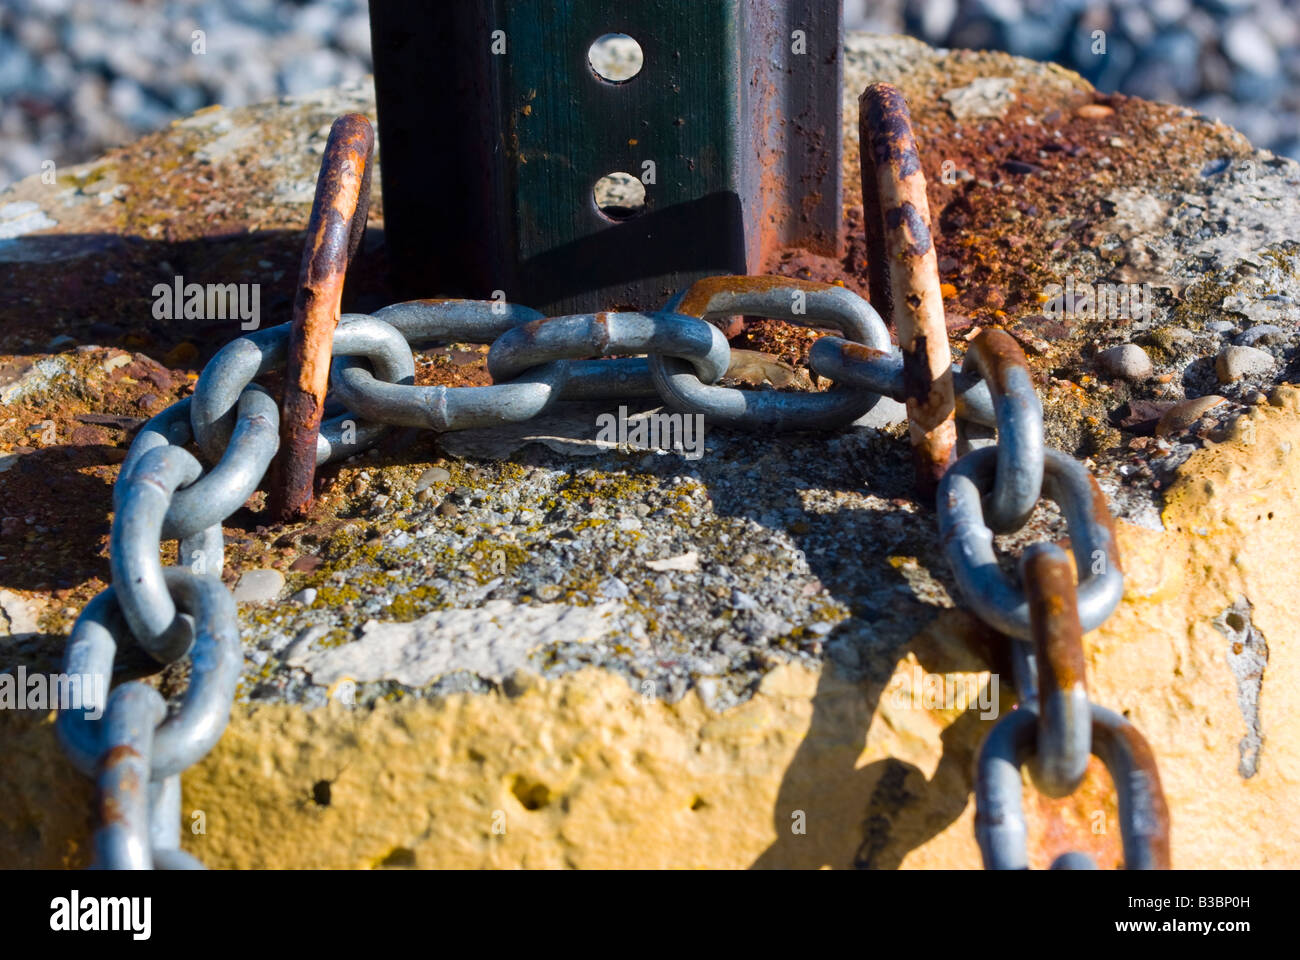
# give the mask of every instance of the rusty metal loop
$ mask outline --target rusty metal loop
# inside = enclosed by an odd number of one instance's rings
[[[190,678],[179,709],[160,723],[153,739],[150,779],[159,780],[176,775],[206,756],[225,730],[243,661],[233,597],[214,576],[199,577],[181,568],[167,568],[164,572],[166,586],[178,607],[194,620],[195,640],[189,655],[191,666]],[[111,586],[91,600],[75,623],[65,653],[63,671],[70,676],[101,678],[104,691],[108,688],[119,638],[127,634],[118,591]],[[93,698],[79,710],[59,710],[55,730],[72,763],[85,774],[93,776],[102,741],[99,713],[104,705]]]
[[[688,361],[704,383],[714,383],[725,374],[730,362],[730,349],[720,328],[694,317],[669,313],[610,312],[593,314],[551,317],[514,328],[501,335],[491,346],[488,356],[488,368],[495,381],[508,381],[535,366],[548,362],[644,353],[669,356]],[[605,361],[620,366],[627,366],[632,360]]]
[[[1020,529],[1036,506],[1042,487],[1044,451],[1042,407],[1034,387],[1023,352],[1012,336],[1001,330],[985,329],[972,342],[963,362],[962,373],[978,375],[990,391],[996,417],[998,458],[993,491],[986,498],[984,503],[986,522],[996,532],[1005,533]],[[958,425],[958,451],[963,454],[971,449],[960,419]]]
[[[956,439],[950,350],[924,172],[919,157],[906,100],[896,85],[877,81],[868,85],[859,97],[859,131],[864,223],[871,300],[892,320],[903,358],[906,406],[917,486],[924,497],[934,490],[952,461]]]
[[[320,165],[296,288],[280,407],[282,442],[269,491],[271,514],[281,521],[305,511],[312,499],[319,429],[323,416],[334,332],[339,320],[346,272],[363,238],[368,215],[374,145],[374,132],[366,116],[355,113],[338,117],[332,125]]]
[[[706,320],[740,313],[778,319],[806,326],[829,326],[866,345],[882,351],[889,350],[889,336],[883,322],[867,302],[843,287],[778,277],[711,277],[700,281],[671,299],[664,309]],[[701,413],[715,422],[742,429],[811,430],[832,428],[849,424],[867,413],[877,402],[880,394],[839,386],[822,393],[787,393],[779,391],[749,391],[705,385],[685,361],[666,356],[650,355],[649,368],[654,384],[668,407],[683,413]]]
[[[987,446],[964,455],[949,470],[940,484],[937,501],[940,536],[961,593],[980,618],[1002,633],[1024,641],[1032,638],[1029,606],[1023,589],[1010,581],[999,567],[993,547],[993,533],[984,521],[982,498],[993,486],[998,450]],[[1097,628],[1116,607],[1123,593],[1123,580],[1113,522],[1103,493],[1086,467],[1059,451],[1046,449],[1043,494],[1060,505],[1068,525],[1073,553],[1081,580],[1077,591],[1079,616],[1084,632]]]
[[[1125,869],[1168,869],[1170,819],[1153,753],[1137,729],[1119,714],[1092,703],[1091,715],[1093,751],[1106,765],[1117,792]],[[1023,815],[1021,765],[1035,753],[1038,721],[1035,710],[1023,707],[1000,719],[981,746],[975,768],[976,835],[986,869],[1028,869],[1027,826]],[[1057,863],[1068,868],[1084,865],[1073,858]]]
[[[1066,553],[1052,543],[1036,543],[1027,548],[1020,558],[1020,574],[1028,602],[1037,676],[1033,699],[1022,704],[1036,709],[1039,719],[1037,746],[1029,771],[1039,792],[1054,798],[1072,794],[1085,774],[1091,752],[1091,716],[1086,683],[1086,667],[1073,573]]]

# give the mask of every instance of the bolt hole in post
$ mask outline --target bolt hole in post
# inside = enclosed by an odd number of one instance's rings
[[[618,222],[628,220],[644,212],[646,205],[646,190],[644,184],[636,177],[625,172],[613,172],[599,179],[593,188],[593,198],[597,208],[603,216],[612,221]]]
[[[588,61],[594,73],[601,79],[611,83],[624,83],[635,77],[642,69],[644,62],[643,52],[638,42],[627,34],[609,33],[603,35],[590,45],[588,52]]]

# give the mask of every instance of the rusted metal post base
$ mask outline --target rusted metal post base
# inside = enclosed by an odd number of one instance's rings
[[[500,289],[506,298],[555,315],[619,308],[653,309],[703,275],[758,273],[764,257],[787,245],[834,257],[841,246],[840,132],[842,75],[842,0],[641,0],[613,5],[604,0],[371,0],[372,41],[383,166],[386,241],[396,297],[461,296],[484,300]],[[598,75],[588,57],[593,44],[608,34],[624,34],[639,44],[644,64],[632,77],[614,82]],[[592,192],[600,179],[616,172],[630,174],[645,191],[644,207],[608,214],[598,209]]]
[[[870,297],[880,316],[892,321],[902,353],[906,402],[919,496],[929,501],[953,458],[956,441],[955,408],[950,353],[925,183],[905,100],[896,86],[876,82],[866,88],[859,100],[861,159]]]
[[[357,113],[337,118],[331,129],[318,178],[295,297],[280,415],[281,447],[272,467],[270,507],[273,518],[281,522],[303,516],[312,503],[317,439],[328,384],[333,334],[339,320],[345,273],[363,237],[368,213],[374,134],[368,119]]]

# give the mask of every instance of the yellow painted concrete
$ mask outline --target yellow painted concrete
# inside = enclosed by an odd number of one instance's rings
[[[990,724],[974,711],[916,709],[907,695],[913,668],[984,681],[991,666],[979,655],[978,626],[965,612],[947,611],[917,634],[884,689],[848,683],[834,672],[782,667],[769,674],[752,701],[719,714],[709,711],[693,693],[675,706],[644,699],[621,678],[593,668],[552,682],[522,677],[513,695],[458,695],[434,702],[409,700],[358,712],[336,705],[309,713],[290,706],[238,707],[220,746],[184,778],[185,811],[203,810],[206,833],[186,835],[186,848],[214,867],[851,867],[978,867],[970,786],[972,755]],[[1300,392],[1284,386],[1235,426],[1231,439],[1194,454],[1167,495],[1164,533],[1119,525],[1128,588],[1119,612],[1086,640],[1092,698],[1132,717],[1155,749],[1172,814],[1175,867],[1300,866],[1300,749],[1295,721],[1300,675],[1295,623],[1300,597]],[[90,787],[61,760],[48,716],[0,716],[6,761],[0,768],[0,866],[57,866],[83,863]],[[1049,802],[1026,789],[1034,866],[1074,845],[1113,865],[1119,855],[1114,798],[1096,762],[1075,797]],[[1264,739],[1259,772],[1249,780],[1238,774],[1238,744],[1245,730],[1223,638],[1210,621],[1243,595],[1270,649],[1260,702]],[[317,802],[319,782],[329,782],[329,805]]]

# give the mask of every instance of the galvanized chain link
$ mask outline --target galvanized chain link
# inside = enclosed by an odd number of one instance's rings
[[[994,445],[966,451],[945,473],[937,494],[938,528],[959,589],[977,616],[1011,639],[1019,709],[999,721],[981,746],[975,770],[976,834],[987,869],[1027,869],[1027,831],[1021,804],[1021,767],[1027,763],[1036,789],[1055,799],[1071,795],[1083,780],[1091,754],[1101,757],[1116,784],[1125,866],[1130,869],[1167,868],[1169,818],[1152,752],[1137,729],[1120,716],[1088,700],[1082,635],[1098,626],[1115,610],[1124,589],[1113,522],[1102,490],[1085,466],[1062,453],[1044,448],[1041,405],[1034,393],[1025,356],[1013,339],[1002,331],[986,330],[974,341],[963,365],[964,375],[977,374],[988,386],[997,433]],[[1055,544],[1039,542],[1024,550],[1019,562],[1019,584],[1013,583],[1000,569],[993,545],[994,532],[1012,532],[1025,525],[1041,493],[1059,505],[1066,520],[1079,580],[1077,587],[1067,554]],[[1078,869],[1096,866],[1090,856],[1072,851],[1057,858],[1053,868]]]
[[[219,740],[227,724],[243,662],[234,599],[217,577],[196,575],[180,567],[161,571],[168,598],[193,623],[193,647],[181,653],[191,661],[190,678],[178,710],[169,716],[161,696],[151,687],[134,681],[111,689],[106,703],[86,702],[83,709],[59,711],[55,731],[72,763],[85,774],[96,778],[99,789],[99,826],[96,837],[96,865],[108,868],[148,868],[150,864],[178,868],[196,865],[179,850],[179,773],[201,760]],[[119,639],[130,633],[118,589],[110,586],[89,603],[74,625],[62,667],[67,674],[111,678]]]
[[[778,277],[712,277],[675,296],[659,313],[618,312],[547,318],[525,307],[495,301],[423,300],[394,304],[371,315],[344,314],[334,334],[330,399],[345,412],[322,423],[317,441],[317,465],[367,449],[395,425],[455,430],[529,420],[563,399],[655,398],[677,412],[703,415],[715,424],[747,429],[810,430],[840,427],[863,417],[882,396],[904,400],[903,362],[880,318],[866,301],[844,288]],[[80,712],[60,712],[57,731],[75,766],[98,780],[103,803],[94,847],[99,866],[186,868],[200,865],[179,849],[179,773],[205,755],[225,731],[242,662],[234,600],[221,583],[222,523],[256,490],[279,446],[277,405],[253,380],[285,363],[290,324],[242,336],[222,348],[203,370],[192,396],[159,413],[140,430],[118,474],[110,549],[113,584],[86,607],[73,629],[64,661],[68,673],[111,675],[118,639],[130,633],[160,664],[191,657],[192,677],[179,710],[170,718],[153,688],[135,682],[113,689],[99,722]],[[1115,776],[1128,867],[1167,865],[1167,813],[1149,748],[1131,724],[1087,700],[1080,636],[1109,616],[1121,597],[1123,580],[1106,500],[1085,466],[1043,445],[1042,412],[1023,355],[1007,334],[985,330],[952,373],[964,455],[944,475],[938,498],[940,532],[959,587],[977,615],[1012,638],[1022,708],[998,723],[981,749],[976,778],[977,832],[987,866],[1025,866],[1025,829],[1020,807],[1020,765],[1027,761],[1036,785],[1051,796],[1066,796],[1077,787],[1092,752],[1099,754]],[[740,314],[837,329],[848,339],[824,335],[811,346],[809,367],[834,385],[824,392],[795,393],[716,386],[730,367],[730,347],[711,319]],[[1024,552],[1019,586],[999,571],[992,535],[1022,527],[1042,494],[1056,501],[1065,513],[1081,582],[1076,591],[1065,553],[1048,543]],[[412,343],[489,343],[488,367],[496,383],[480,387],[416,386]],[[158,551],[163,539],[177,539],[181,567],[163,568]],[[997,428],[994,445],[971,450],[971,432]],[[185,446],[192,442],[213,466],[207,473]],[[1085,865],[1086,856],[1069,854],[1056,865]]]
[[[707,384],[685,362],[670,355],[651,354],[650,369],[655,387],[669,407],[682,413],[702,413],[709,421],[739,429],[822,430],[846,426],[869,412],[880,398],[880,393],[843,384],[821,393],[786,393],[778,391],[746,391]],[[852,341],[885,352],[890,346],[889,332],[875,310],[862,298],[842,287],[774,277],[717,277],[704,280],[670,300],[665,309],[706,320],[733,315],[747,315],[777,319],[805,326],[835,328]]]

